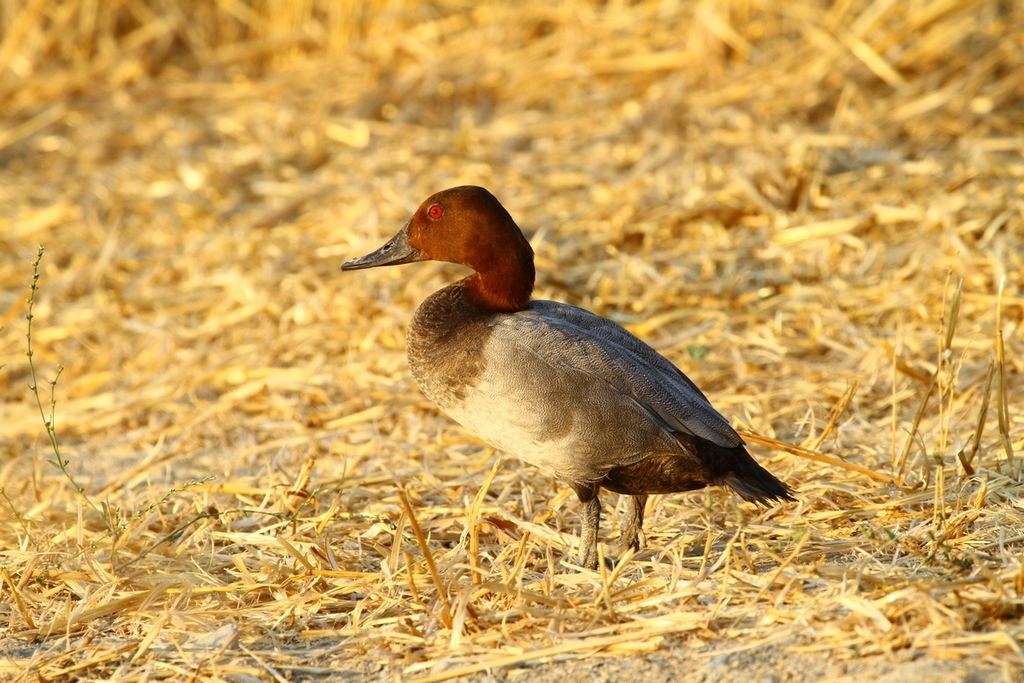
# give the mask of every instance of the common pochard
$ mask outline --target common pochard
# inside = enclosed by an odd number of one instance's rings
[[[793,500],[791,489],[759,465],[748,453],[739,435],[690,379],[660,354],[617,323],[572,305],[531,299],[535,273],[532,248],[508,212],[489,191],[470,185],[440,191],[424,201],[404,227],[377,251],[343,264],[343,271],[432,260],[466,265],[476,272],[430,295],[415,312],[407,333],[407,353],[412,373],[424,394],[450,416],[497,449],[548,471],[573,489],[583,506],[578,564],[596,568],[601,487],[630,497],[616,552],[644,548],[643,519],[647,496],[700,489],[710,485],[726,485],[746,500],[762,503]]]

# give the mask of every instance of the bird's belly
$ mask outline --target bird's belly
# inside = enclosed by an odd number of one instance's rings
[[[414,367],[414,374],[424,394],[438,405],[445,413],[497,449],[550,472],[568,484],[600,481],[610,469],[634,463],[649,453],[679,451],[676,442],[619,393],[598,380],[538,363],[527,354],[511,353],[491,358],[469,382],[461,370],[467,364],[449,356],[449,362],[428,367]]]
[[[420,382],[421,389],[443,412],[495,448],[531,464],[551,471],[561,477],[571,471],[579,469],[585,456],[574,443],[574,437],[566,415],[553,414],[517,390],[511,397],[506,386],[503,390],[485,377],[474,387],[460,387],[458,391],[447,390],[443,378],[433,376],[430,381]]]

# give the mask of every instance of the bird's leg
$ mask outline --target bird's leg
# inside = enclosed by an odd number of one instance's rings
[[[582,512],[582,525],[578,558],[578,564],[587,569],[596,569],[598,560],[597,541],[601,507],[598,494],[599,488],[597,484],[585,484],[573,487],[583,507]]]
[[[615,555],[620,556],[631,548],[638,551],[646,548],[646,538],[643,531],[644,512],[647,499],[647,495],[632,495],[627,500],[626,512],[622,522],[620,537],[614,548]]]

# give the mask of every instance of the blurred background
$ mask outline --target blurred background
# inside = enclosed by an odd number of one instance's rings
[[[755,454],[799,490],[803,503],[772,522],[812,530],[791,564],[799,571],[854,550],[846,543],[881,513],[909,536],[906,567],[892,559],[892,547],[861,539],[880,573],[905,582],[936,556],[936,537],[952,548],[935,571],[956,575],[958,542],[977,551],[1020,520],[1021,327],[1024,299],[1024,4],[1005,0],[479,2],[162,0],[8,0],[0,6],[0,438],[5,560],[21,591],[46,567],[87,572],[82,557],[137,558],[131,585],[152,587],[168,563],[222,543],[209,534],[257,531],[258,523],[215,515],[198,526],[200,510],[246,507],[293,515],[296,495],[315,518],[292,542],[308,556],[330,528],[342,566],[371,574],[402,557],[389,547],[366,553],[350,539],[394,535],[353,514],[405,519],[394,486],[404,481],[433,536],[448,544],[453,586],[465,561],[464,517],[486,479],[497,507],[554,528],[576,528],[576,504],[546,475],[503,462],[490,484],[495,455],[437,412],[412,384],[404,356],[404,328],[420,300],[464,272],[440,263],[342,275],[340,263],[380,246],[430,193],[456,184],[483,184],[510,210],[537,252],[537,296],[581,305],[624,324],[682,367],[735,425],[873,470],[875,478],[763,448]],[[944,647],[1003,661],[1020,637],[1000,620],[1021,610],[1012,562],[992,549],[990,590],[1006,607],[973,615],[986,638],[956,645],[965,626],[941,594],[930,613],[888,597],[895,586],[871,584],[881,615],[918,628],[940,622],[948,640],[924,644],[866,618],[817,632],[864,653]],[[658,499],[649,513],[655,547],[693,528],[678,552],[699,555],[711,527],[727,542],[740,514],[724,493],[713,493],[719,513],[702,508],[703,494]],[[541,577],[566,547],[494,522],[483,532],[480,565],[498,577],[516,562],[516,536]],[[14,631],[53,618],[63,600],[94,594],[48,573],[51,589],[5,616]],[[468,656],[474,645],[430,640],[431,614],[415,614],[424,659]],[[329,617],[313,608],[295,629],[307,633],[350,627],[351,605]],[[53,416],[67,474],[85,488],[88,504],[57,468],[45,426],[58,365]],[[156,618],[152,605],[100,629],[105,638]],[[38,245],[43,245],[30,341],[25,318]],[[676,595],[631,612],[636,620],[680,608]],[[379,647],[399,649],[410,632],[387,621]],[[798,604],[806,624],[839,608],[827,602]],[[235,559],[202,570],[230,586]],[[518,648],[558,639],[524,626]],[[978,502],[976,516],[949,530],[966,499]],[[42,648],[17,661],[60,668]],[[761,591],[746,609],[775,610]],[[171,619],[162,626],[183,636],[195,628]],[[281,617],[256,601],[252,619]],[[359,608],[391,618],[395,604]],[[25,353],[31,340],[40,401]],[[59,534],[83,515],[77,538]],[[213,631],[222,617],[192,616]],[[171,544],[166,536],[182,524],[190,530]],[[792,535],[775,552],[794,551]],[[712,620],[706,642],[721,636]]]

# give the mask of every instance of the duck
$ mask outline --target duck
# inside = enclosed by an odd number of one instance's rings
[[[680,369],[620,324],[570,304],[531,299],[535,281],[534,252],[519,226],[493,194],[479,186],[458,186],[440,191],[427,198],[394,237],[371,253],[344,263],[341,270],[348,271],[433,260],[465,265],[474,273],[429,295],[414,313],[407,331],[407,355],[411,372],[422,392],[446,414],[499,451],[547,471],[574,491],[582,507],[577,565],[587,569],[597,569],[601,488],[628,497],[614,554],[645,549],[644,514],[648,496],[722,486],[759,505],[795,500],[792,489],[756,462],[733,427]]]

